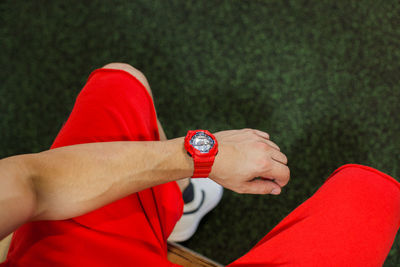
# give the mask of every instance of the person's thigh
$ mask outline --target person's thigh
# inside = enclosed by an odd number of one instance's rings
[[[389,252],[394,240],[400,224],[400,184],[393,178],[374,169],[359,165],[345,165],[334,172],[321,188],[311,197],[286,217],[253,248],[245,255],[229,265],[233,267],[244,266],[381,266]]]
[[[176,183],[168,183],[136,193],[90,213],[70,220],[60,221],[35,222],[26,224],[16,231],[8,256],[9,265],[46,266],[123,266],[135,265],[168,266],[166,240],[182,210],[181,195]],[[102,68],[93,72],[90,76],[87,83],[78,96],[73,109],[67,121],[53,143],[52,148],[82,143],[120,141],[142,141],[159,140],[156,115],[151,95],[140,79],[125,69],[111,68]]]
[[[53,143],[52,148],[79,143],[130,140],[138,141],[159,140],[156,115],[152,98],[150,94],[142,83],[130,73],[119,69],[108,69],[102,68],[92,72],[85,86],[78,96],[73,109],[67,121]]]

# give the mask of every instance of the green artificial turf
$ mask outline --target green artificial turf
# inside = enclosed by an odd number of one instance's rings
[[[291,181],[280,197],[241,195],[226,191],[221,204],[203,220],[196,235],[185,245],[222,263],[228,263],[247,251],[288,213],[311,195],[331,172],[344,163],[360,163],[373,166],[395,177],[400,176],[400,40],[400,1],[347,0],[293,1],[147,1],[9,1],[0,2],[1,73],[0,78],[0,157],[44,150],[48,148],[71,110],[76,96],[92,70],[112,61],[127,62],[143,71],[151,84],[159,117],[169,137],[183,136],[187,129],[204,128],[214,131],[250,127],[267,131],[288,157],[291,170]],[[398,236],[384,266],[400,266],[400,240]]]

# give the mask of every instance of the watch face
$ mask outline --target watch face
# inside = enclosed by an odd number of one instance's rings
[[[208,153],[214,145],[214,140],[208,135],[202,132],[198,132],[191,138],[190,143],[193,147],[202,153]]]

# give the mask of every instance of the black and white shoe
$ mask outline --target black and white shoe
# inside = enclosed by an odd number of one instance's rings
[[[197,178],[195,179],[191,179],[191,184],[188,189],[190,192],[192,189],[192,200],[184,204],[184,211],[182,216],[175,226],[175,227],[168,239],[170,241],[177,242],[181,242],[185,241],[189,239],[193,236],[196,231],[201,220],[207,213],[217,206],[221,199],[223,194],[223,187],[208,178]],[[185,191],[183,194],[185,195]]]

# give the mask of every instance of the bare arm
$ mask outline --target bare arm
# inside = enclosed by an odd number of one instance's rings
[[[193,169],[193,164],[184,151],[182,137],[168,141],[156,142],[117,142],[85,144],[59,148],[39,153],[16,156],[0,160],[0,238],[4,237],[26,221],[33,220],[57,220],[75,217],[81,215],[138,191],[167,182],[191,176]]]
[[[193,162],[184,149],[184,137],[165,141],[143,142],[118,142],[83,144],[55,149],[39,153],[16,156],[0,160],[0,240],[24,223],[33,220],[59,220],[79,216],[131,194],[153,186],[191,176],[193,172]],[[265,194],[279,194],[288,181],[290,176],[286,157],[270,139],[268,134],[257,130],[245,129],[219,132],[215,134],[219,144],[219,151],[210,174],[210,178],[227,188],[240,193]]]

